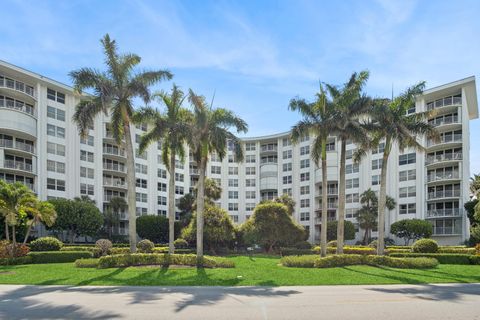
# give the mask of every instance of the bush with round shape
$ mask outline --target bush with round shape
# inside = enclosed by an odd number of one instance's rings
[[[100,255],[102,256],[107,255],[112,248],[113,246],[111,241],[107,239],[100,239],[96,241],[95,245],[100,251]]]
[[[188,242],[185,240],[181,238],[179,238],[174,241],[174,247],[177,249],[183,249],[188,248]]]
[[[331,241],[330,240],[327,244],[327,247],[337,247],[337,241],[335,240]]]
[[[58,251],[63,247],[63,243],[59,240],[57,238],[51,237],[42,237],[35,240],[30,243],[30,250],[33,251]]]
[[[412,248],[412,251],[416,253],[436,253],[438,250],[438,245],[436,241],[432,239],[418,239],[414,244]]]
[[[313,268],[315,263],[315,261],[318,257],[318,255],[293,255],[289,256],[285,256],[281,258],[280,263],[284,266],[288,267],[307,268]]]
[[[30,250],[28,246],[22,244],[18,244],[15,246],[11,243],[9,241],[3,240],[4,241],[0,241],[0,258],[14,258],[23,257],[27,255]]]
[[[144,239],[137,243],[137,250],[141,253],[152,253],[153,250],[155,246],[153,242],[147,239]]]

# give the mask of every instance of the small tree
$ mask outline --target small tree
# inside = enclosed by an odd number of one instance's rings
[[[283,204],[287,207],[288,212],[290,216],[293,216],[296,203],[295,202],[292,197],[287,194],[284,194],[274,199],[275,202]]]
[[[257,205],[252,216],[242,225],[241,230],[244,236],[244,242],[247,244],[260,244],[267,252],[271,252],[275,246],[282,245],[289,246],[306,239],[306,232],[304,228],[293,220],[289,214],[288,209],[284,204],[272,202],[267,202]]]
[[[327,239],[328,241],[337,240],[338,223],[339,222],[335,220],[328,223],[327,228]],[[345,220],[344,225],[344,239],[347,240],[351,240],[355,239],[355,228],[354,224],[350,221]]]
[[[231,243],[234,238],[234,226],[230,217],[226,211],[216,206],[210,205],[206,205],[204,212],[204,242],[207,248],[214,254],[218,248],[226,247]],[[196,240],[197,231],[196,218],[196,213],[194,213],[189,225],[182,231],[182,238],[186,240],[190,243],[194,243]]]
[[[397,237],[404,239],[406,245],[408,245],[411,240],[416,240],[422,238],[429,238],[432,234],[432,224],[427,221],[419,219],[403,219],[405,220],[400,220],[392,224],[390,232]]]
[[[140,237],[144,239],[148,239],[156,243],[168,243],[169,237],[169,219],[162,215],[145,215],[137,218],[136,232]],[[181,225],[179,222],[175,222],[175,237],[178,237],[180,233]]]
[[[23,243],[25,245],[27,241],[33,226],[39,223],[43,223],[47,226],[52,226],[55,221],[57,214],[53,205],[46,201],[37,201],[36,206],[29,211],[29,216],[31,216],[31,219],[28,225],[28,227]]]

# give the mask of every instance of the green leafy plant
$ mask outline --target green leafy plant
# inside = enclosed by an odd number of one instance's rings
[[[79,259],[75,260],[75,267],[80,268],[97,268],[99,263],[99,259],[97,258],[81,258],[83,259]]]
[[[59,240],[57,238],[51,237],[42,237],[35,240],[30,243],[30,247],[31,251],[58,251],[63,247],[63,243]]]
[[[432,239],[418,239],[414,244],[412,248],[412,251],[418,253],[436,253],[438,250],[438,245],[436,241]]]
[[[188,247],[188,242],[185,240],[181,238],[179,238],[174,241],[174,245],[175,249],[183,249]]]
[[[100,239],[96,241],[95,245],[100,251],[100,255],[102,256],[107,255],[112,248],[113,246],[111,241],[107,239]]]
[[[32,263],[36,264],[45,263],[60,263],[73,262],[78,259],[85,258],[93,258],[93,253],[85,251],[52,251],[50,252],[46,251],[44,252],[30,252],[27,256],[32,258]]]
[[[137,243],[137,248],[138,252],[143,253],[152,253],[153,249],[155,246],[153,242],[147,239],[144,239]]]
[[[192,254],[172,254],[174,255],[166,254],[145,254],[139,253],[137,254],[129,254],[109,256],[104,256],[99,259],[99,267],[102,268],[123,267],[147,265],[162,265],[160,266],[179,265],[195,266],[199,265],[208,268],[230,268],[234,267],[234,263],[226,258],[212,257],[205,256],[202,260],[198,261],[197,257]]]

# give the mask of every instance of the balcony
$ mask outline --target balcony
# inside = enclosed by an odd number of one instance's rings
[[[121,198],[125,200],[126,201],[127,201],[126,197],[124,197],[117,195],[112,195],[104,194],[104,202],[111,202],[109,201],[113,198]]]
[[[103,186],[106,187],[110,187],[123,189],[127,189],[127,185],[125,181],[120,180],[104,179],[103,182]]]
[[[269,144],[267,145],[262,145],[260,151],[263,153],[277,153],[278,147],[277,145]]]
[[[34,87],[13,79],[4,77],[0,75],[0,88],[4,88],[20,93],[29,97],[35,100],[36,100],[36,97]]]
[[[433,209],[427,210],[426,214],[426,218],[437,218],[456,217],[460,217],[462,214],[462,210],[459,208],[450,208],[448,209]]]
[[[35,153],[35,149],[33,145],[28,144],[11,140],[4,139],[0,139],[0,147],[18,150],[23,151],[30,153]]]
[[[429,111],[434,109],[452,106],[461,106],[462,104],[462,99],[463,98],[459,97],[449,96],[451,97],[446,97],[442,99],[435,100],[434,102],[427,103],[427,110],[429,110]]]
[[[123,164],[109,163],[103,163],[103,169],[105,170],[117,172],[124,173],[126,173],[126,170],[124,165]]]
[[[427,199],[430,200],[447,198],[451,198],[460,197],[460,190],[445,190],[443,191],[429,192],[427,196]]]
[[[454,172],[448,173],[430,174],[427,177],[427,182],[445,181],[448,180],[458,180],[460,179],[460,175],[458,171]]]
[[[0,108],[6,108],[11,109],[25,113],[30,115],[36,117],[35,110],[33,106],[22,101],[11,99],[6,97],[2,97],[1,99],[0,97]]]
[[[427,140],[427,147],[437,146],[440,145],[452,143],[461,143],[462,141],[462,134],[453,134],[455,135],[443,136],[441,137],[440,141],[437,142],[432,140]]]
[[[443,126],[455,124],[461,124],[460,118],[456,115],[455,116],[449,115],[448,115],[444,117],[440,117],[429,121],[429,124],[437,128]]]
[[[426,159],[426,165],[430,165],[440,163],[452,161],[460,161],[464,158],[463,157],[462,153],[451,153],[447,154],[432,156],[427,156]]]
[[[24,171],[28,172],[33,173],[33,165],[31,164],[19,161],[11,160],[4,160],[3,165],[4,168],[18,170]]]
[[[314,221],[316,225],[320,225],[322,223],[321,218],[322,217],[315,217],[315,220]],[[337,220],[336,219],[336,217],[328,216],[327,219],[327,223],[333,221]]]
[[[125,158],[125,153],[124,149],[116,147],[103,146],[103,154],[108,155],[117,156],[115,157]]]
[[[450,236],[461,235],[462,233],[461,226],[456,226],[454,227],[433,227],[433,236]]]
[[[199,174],[199,169],[197,168],[191,168],[189,169],[190,175],[193,175],[198,176]]]
[[[327,188],[327,196],[338,196],[338,188]],[[317,190],[316,197],[322,197],[322,190],[320,189],[321,190]]]

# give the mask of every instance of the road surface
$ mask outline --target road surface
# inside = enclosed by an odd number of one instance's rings
[[[0,319],[176,319],[336,319],[386,319],[390,320],[403,319],[439,320],[444,319],[480,319],[480,284],[444,284],[440,285],[401,285],[273,287],[164,287],[48,286],[0,285]]]

